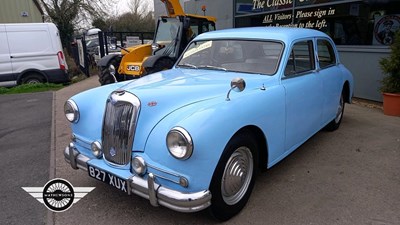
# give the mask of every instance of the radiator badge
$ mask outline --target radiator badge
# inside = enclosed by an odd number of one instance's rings
[[[113,158],[116,154],[116,149],[113,147],[112,146],[110,150],[110,154]]]

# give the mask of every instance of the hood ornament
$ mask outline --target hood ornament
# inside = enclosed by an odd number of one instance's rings
[[[231,84],[231,88],[228,92],[227,94],[226,101],[230,101],[230,97],[229,96],[231,91],[234,90],[236,92],[242,92],[245,88],[246,84],[243,78],[234,78],[233,80],[232,78]]]
[[[157,105],[157,102],[156,101],[152,101],[147,104],[149,107],[153,107]]]

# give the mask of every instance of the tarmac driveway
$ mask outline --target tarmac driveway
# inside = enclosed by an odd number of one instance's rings
[[[51,137],[53,92],[45,92],[40,93],[11,95],[0,95],[0,193],[0,224],[45,224],[47,216],[47,209],[21,188],[23,187],[42,187],[49,179]]]
[[[400,118],[384,116],[381,110],[354,105],[346,105],[344,118],[341,127],[335,132],[319,132],[292,154],[273,168],[259,175],[251,197],[247,205],[239,215],[230,220],[225,224],[330,224],[400,224]],[[63,114],[63,105],[66,99],[76,93],[98,85],[97,78],[94,77],[56,92],[55,123],[55,132],[56,176],[69,180],[75,186],[97,188],[67,211],[53,215],[54,224],[199,224],[212,224],[216,222],[204,212],[189,214],[178,213],[162,207],[153,208],[148,201],[137,196],[129,196],[91,178],[83,171],[76,171],[64,162],[62,153],[69,140],[70,132]]]

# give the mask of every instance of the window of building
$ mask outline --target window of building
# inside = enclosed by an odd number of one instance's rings
[[[329,35],[337,45],[366,45],[387,46],[393,43],[394,33],[400,29],[400,1],[390,0],[307,0],[275,1],[251,0],[236,0],[235,21],[235,27],[264,26],[276,26],[297,27],[315,29],[322,31]]]

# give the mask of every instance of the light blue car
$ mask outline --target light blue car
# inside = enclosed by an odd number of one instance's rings
[[[292,152],[321,129],[334,130],[338,128],[343,116],[345,102],[350,103],[353,93],[353,79],[351,74],[340,62],[336,48],[330,37],[316,30],[292,28],[272,28],[260,27],[223,30],[199,35],[188,46],[173,69],[149,75],[136,80],[99,87],[74,96],[65,103],[65,115],[71,123],[72,141],[64,151],[65,159],[73,168],[88,171],[89,176],[106,183],[128,194],[136,194],[148,199],[153,206],[161,205],[180,212],[194,212],[209,208],[213,216],[220,220],[227,220],[240,212],[250,197],[259,168],[270,168]]]

